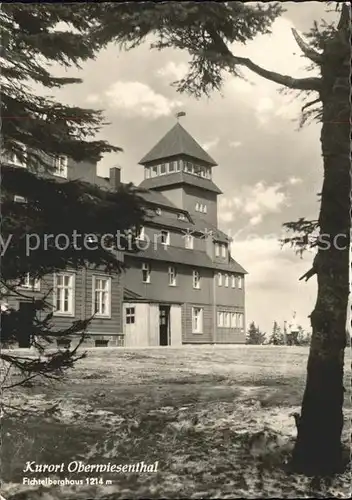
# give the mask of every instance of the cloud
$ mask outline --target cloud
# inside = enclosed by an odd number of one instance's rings
[[[162,95],[156,92],[150,87],[143,83],[134,81],[128,82],[117,81],[108,88],[104,95],[109,99],[109,104],[115,108],[125,112],[130,116],[142,116],[146,118],[154,119],[163,116],[168,116],[177,107],[183,105],[180,101],[169,99]]]
[[[97,94],[89,94],[86,98],[86,102],[90,104],[95,104],[101,101],[101,96],[100,96]]]
[[[314,307],[316,296],[316,280],[313,278],[307,282],[301,283],[298,279],[310,268],[313,257],[313,253],[305,253],[302,259],[296,256],[290,247],[286,247],[282,249],[278,240],[279,236],[271,235],[264,237],[254,235],[244,240],[234,240],[231,246],[231,252],[234,259],[239,262],[250,273],[245,277],[246,287],[246,308],[247,324],[253,320],[265,330],[270,332],[274,320],[277,320],[282,326],[284,321],[292,319],[292,312],[297,310],[297,321],[304,327],[310,330],[310,323],[308,317]]]
[[[282,190],[283,185],[279,183],[271,185],[267,185],[263,182],[259,182],[252,186],[244,186],[236,196],[230,197],[222,197],[219,202],[219,211],[220,209],[219,219],[225,222],[233,220],[228,214],[231,213],[239,212],[243,215],[248,216],[250,225],[257,225],[262,222],[264,216],[271,213],[277,213],[284,206],[288,206],[288,197]]]
[[[292,185],[296,185],[301,183],[303,182],[301,178],[298,178],[293,176],[288,179],[288,184]]]
[[[262,222],[263,218],[263,215],[261,214],[259,214],[251,218],[250,219],[249,221],[250,225],[254,226],[257,225]]]
[[[242,144],[242,142],[240,141],[231,141],[229,144],[230,147],[232,148],[236,148],[241,146]]]
[[[216,138],[213,140],[202,144],[202,146],[205,151],[208,151],[213,148],[217,146],[219,142],[219,138]]]
[[[181,79],[187,74],[188,70],[188,65],[185,63],[180,63],[178,64],[172,61],[169,61],[164,67],[159,69],[157,72],[158,76],[180,80]]]
[[[283,74],[299,78],[317,76],[317,69],[309,73],[306,68],[310,62],[306,59],[302,58],[302,54],[293,37],[291,29],[295,27],[290,20],[282,16],[273,22],[271,35],[258,35],[244,46],[237,43],[232,44],[230,48],[235,55],[248,58],[263,68]],[[259,76],[243,67],[243,75],[248,81],[242,80],[240,78],[227,75],[224,82],[224,95],[231,99],[234,103],[238,103],[239,99],[254,112],[260,125],[267,125],[274,119],[292,120],[299,117],[302,104],[300,100],[295,98],[295,94],[279,94],[278,89],[283,88],[277,84]]]

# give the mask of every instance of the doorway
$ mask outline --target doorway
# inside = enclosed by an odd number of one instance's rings
[[[170,341],[169,337],[170,329],[169,324],[170,326],[170,306],[159,306],[159,345],[162,346],[166,346],[170,345]]]
[[[19,347],[30,348],[33,334],[33,324],[36,312],[33,302],[20,302],[18,311],[19,315],[18,329],[17,333],[18,337],[18,341]]]

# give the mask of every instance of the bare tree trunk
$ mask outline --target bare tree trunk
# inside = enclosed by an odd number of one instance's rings
[[[307,377],[300,418],[297,425],[298,433],[292,459],[293,470],[307,475],[324,476],[333,474],[343,469],[343,452],[341,442],[341,435],[343,427],[343,410],[344,390],[343,386],[344,352],[346,344],[346,326],[349,286],[350,203],[351,187],[350,130],[350,65],[351,51],[349,42],[350,26],[349,10],[344,9],[340,21],[338,31],[334,39],[327,42],[324,50],[322,69],[323,87],[321,93],[323,105],[323,122],[321,135],[322,151],[324,162],[324,176],[319,223],[321,233],[320,246],[316,262],[318,285],[317,302],[311,316],[311,322],[313,331],[307,369]]]

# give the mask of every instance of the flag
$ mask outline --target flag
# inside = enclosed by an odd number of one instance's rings
[[[186,114],[186,113],[182,111],[181,111],[176,114],[176,118],[182,117],[187,115]]]

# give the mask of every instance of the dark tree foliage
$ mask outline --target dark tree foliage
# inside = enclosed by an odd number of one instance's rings
[[[53,180],[54,157],[64,155],[77,162],[96,162],[107,152],[120,152],[121,148],[94,138],[104,124],[102,112],[66,105],[44,94],[47,90],[81,82],[80,78],[69,78],[54,75],[51,66],[66,68],[78,65],[83,61],[94,57],[100,45],[88,34],[96,25],[95,5],[86,4],[40,4],[6,3],[1,6],[0,19],[2,32],[0,51],[2,142],[1,195],[1,282],[0,297],[4,304],[10,293],[32,304],[25,313],[4,307],[1,311],[1,341],[5,346],[15,341],[21,344],[30,327],[30,343],[42,354],[36,359],[18,356],[9,352],[1,352],[1,358],[12,369],[20,370],[23,382],[38,376],[52,377],[59,376],[83,355],[75,349],[59,350],[45,354],[45,347],[51,347],[54,339],[67,339],[78,335],[82,343],[90,318],[73,323],[68,329],[55,330],[52,323],[52,305],[44,295],[39,299],[18,290],[17,285],[21,283],[26,273],[38,278],[69,267],[77,270],[89,266],[116,273],[122,270],[118,250],[131,243],[143,219],[144,211],[137,191],[131,186],[122,187],[115,193],[81,181]],[[11,167],[5,159],[15,153],[19,160],[26,163],[27,168]],[[31,234],[40,238],[40,247],[28,252],[28,239]],[[66,235],[71,243],[65,248],[56,238],[60,234]],[[92,245],[82,244],[89,235],[95,239]],[[14,194],[26,199],[25,203],[14,202]],[[100,237],[110,233],[112,238],[105,238],[103,247]],[[12,384],[2,380],[4,389]],[[50,235],[44,246],[44,237]],[[76,233],[81,238],[73,240]],[[126,240],[126,231],[131,232]]]
[[[261,332],[259,326],[256,326],[254,322],[251,322],[249,326],[249,327],[246,338],[246,343],[252,345],[263,345],[266,339],[266,336],[264,332]]]
[[[351,116],[350,95],[351,27],[349,7],[345,4],[340,5],[340,19],[337,24],[315,23],[306,43],[294,29],[293,34],[300,49],[311,65],[319,69],[319,77],[296,78],[267,70],[254,61],[236,55],[236,46],[253,38],[256,34],[269,32],[271,23],[283,10],[279,4],[252,4],[237,2],[169,2],[157,3],[147,2],[137,9],[130,3],[104,3],[101,13],[101,24],[93,29],[95,40],[104,43],[115,42],[121,47],[128,50],[144,42],[149,34],[153,40],[152,47],[159,50],[169,47],[186,50],[190,56],[189,71],[185,78],[174,83],[178,91],[187,92],[198,98],[220,89],[226,72],[239,78],[244,67],[265,78],[302,94],[306,102],[303,108],[302,122],[314,118],[322,123],[321,137],[324,174],[319,217],[317,221],[299,221],[286,227],[306,234],[307,243],[298,242],[298,250],[304,250],[309,244],[309,236],[318,230],[318,236],[314,244],[317,253],[312,269],[305,275],[306,279],[316,274],[318,282],[318,294],[315,308],[311,316],[312,334],[308,364],[307,381],[302,407],[292,465],[295,470],[310,475],[330,475],[344,467],[341,439],[343,423],[343,383],[344,351],[346,344],[346,319],[348,296],[351,179],[350,174],[350,128]],[[291,243],[296,246],[296,233]]]
[[[276,321],[274,321],[271,335],[270,335],[268,343],[274,345],[284,345],[285,343],[285,339],[280,327]]]

